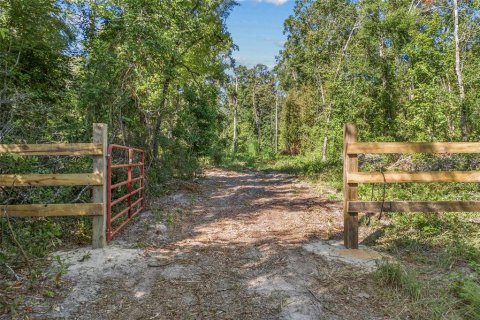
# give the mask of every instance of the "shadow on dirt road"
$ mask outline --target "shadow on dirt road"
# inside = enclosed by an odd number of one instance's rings
[[[85,248],[59,254],[71,264],[64,280],[69,285],[62,298],[46,313],[38,313],[38,317],[78,319],[346,319],[383,319],[381,308],[381,297],[377,298],[367,273],[372,259],[350,263],[348,259],[336,259],[342,247],[337,243],[343,227],[343,219],[340,202],[328,201],[324,195],[316,193],[312,187],[298,180],[294,176],[275,173],[239,172],[215,168],[206,171],[204,177],[171,195],[154,199],[150,204],[150,211],[144,214],[105,250],[91,250]]]

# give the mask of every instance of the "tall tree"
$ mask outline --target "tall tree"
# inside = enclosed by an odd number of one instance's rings
[[[479,29],[480,9],[476,1],[419,1],[401,0],[389,1],[373,0],[351,1],[330,0],[326,1],[310,0],[296,0],[293,14],[285,21],[285,31],[288,37],[277,65],[280,85],[287,94],[284,104],[285,110],[282,120],[281,139],[286,147],[293,143],[291,132],[298,132],[302,137],[294,143],[301,145],[303,152],[320,153],[323,159],[337,159],[339,155],[342,127],[345,122],[355,121],[370,138],[390,140],[451,140],[461,138],[466,140],[479,130],[474,110],[480,99],[468,89],[478,86],[478,78],[472,74],[479,70],[478,59],[473,55],[479,49]],[[296,114],[288,112],[293,106],[297,110]],[[299,122],[307,125],[298,127]]]
[[[276,93],[274,73],[264,65],[257,65],[252,68],[241,66],[234,68],[234,75],[226,87],[229,103],[233,104],[233,108],[230,108],[232,113],[230,117],[232,120],[230,129],[233,130],[232,141],[234,146],[240,143],[244,144],[242,153],[252,146],[257,154],[264,151],[268,153],[275,151],[275,101]]]
[[[460,101],[460,105],[461,114],[460,119],[461,134],[462,140],[467,141],[467,117],[466,110],[464,102],[465,98],[465,91],[462,70],[461,58],[460,49],[461,51],[459,32],[459,13],[458,0],[453,0],[454,31],[455,49],[455,69],[457,77],[458,86]]]

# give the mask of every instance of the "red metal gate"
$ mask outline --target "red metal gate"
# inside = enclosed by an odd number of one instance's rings
[[[108,146],[107,177],[107,241],[109,241],[119,232],[136,216],[141,213],[145,206],[144,195],[145,188],[144,159],[144,150],[118,145],[112,144]],[[122,180],[122,175],[124,178],[126,172],[126,180]],[[137,187],[132,192],[133,186]],[[116,199],[111,200],[115,195]],[[114,152],[117,154],[115,157]]]

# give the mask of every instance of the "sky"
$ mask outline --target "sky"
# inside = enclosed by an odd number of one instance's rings
[[[281,49],[286,38],[283,34],[283,21],[293,12],[294,0],[240,0],[239,5],[234,8],[227,20],[227,27],[232,36],[235,43],[239,46],[239,50],[234,52],[234,57],[237,63],[251,67],[259,63],[264,64],[271,68],[275,65],[275,58]]]

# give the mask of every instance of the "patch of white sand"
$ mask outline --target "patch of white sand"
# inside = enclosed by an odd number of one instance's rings
[[[387,257],[365,246],[360,245],[358,250],[346,249],[341,242],[334,240],[330,241],[314,241],[303,245],[304,250],[308,251],[323,257],[327,260],[334,261],[339,261],[362,268],[368,271],[372,271],[377,267],[377,262]]]
[[[126,249],[113,246],[109,246],[103,249],[96,249],[82,248],[70,251],[56,252],[68,267],[67,271],[63,278],[64,282],[71,284],[71,290],[61,304],[55,307],[49,317],[54,318],[68,318],[74,313],[81,310],[82,306],[90,303],[95,300],[107,281],[116,282],[130,288],[132,296],[140,300],[145,298],[149,293],[154,282],[154,269],[146,267],[149,259],[145,256],[143,250],[137,249]]]

